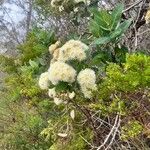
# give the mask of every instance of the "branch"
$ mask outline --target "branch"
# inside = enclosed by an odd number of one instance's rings
[[[115,138],[118,131],[118,129],[120,125],[120,117],[119,115],[118,123],[116,127],[112,138],[111,141],[105,150],[108,150],[112,144]]]
[[[127,10],[128,11],[134,7],[142,2],[144,0],[139,0],[137,1],[133,4],[123,11],[124,14]]]
[[[99,150],[103,147],[105,146],[105,145],[108,141],[110,137],[113,133],[116,127],[119,117],[119,115],[117,115],[115,119],[115,122],[111,130],[107,136],[105,140],[102,145],[101,145],[96,149]]]
[[[28,10],[29,9],[27,13],[26,27],[26,38],[29,32],[31,22],[32,12],[32,0],[30,0],[29,6]]]

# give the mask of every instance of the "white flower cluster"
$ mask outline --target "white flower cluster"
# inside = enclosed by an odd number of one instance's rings
[[[67,42],[60,48],[59,47],[61,43],[59,41],[49,47],[49,51],[53,58],[50,64],[50,69],[49,67],[48,72],[42,73],[39,79],[39,84],[40,88],[44,90],[47,89],[48,91],[49,98],[53,98],[55,104],[58,105],[67,102],[64,100],[68,99],[72,100],[75,96],[75,92],[69,93],[70,92],[62,93],[57,93],[54,86],[54,88],[48,90],[49,87],[49,82],[50,82],[55,86],[61,81],[66,82],[70,84],[76,81],[76,76],[82,92],[83,93],[85,98],[91,98],[92,96],[92,91],[96,90],[96,83],[95,85],[96,80],[96,76],[94,71],[90,69],[86,69],[81,71],[77,76],[77,74],[76,70],[71,66],[67,64],[67,61],[72,60],[76,60],[81,61],[86,59],[86,51],[88,50],[88,46],[81,42],[82,41],[75,40],[71,40]]]
[[[51,88],[53,89],[49,89],[48,92],[49,97],[54,99],[54,103],[57,105],[61,104],[62,102],[63,104],[63,101],[57,97],[57,92],[56,94],[55,88]]]
[[[44,90],[47,89],[48,89],[49,83],[48,72],[44,72],[46,73],[42,73],[40,76],[39,80],[39,84],[40,88]]]
[[[51,65],[48,71],[49,73],[49,79],[52,83],[52,84],[56,85],[60,82],[59,81],[69,82],[67,83],[73,83],[75,81],[76,73],[75,69],[69,65],[63,62],[58,61],[52,64]]]
[[[87,69],[81,71],[78,75],[77,79],[83,93],[85,98],[91,98],[92,96],[92,91],[95,91],[96,89],[96,82],[95,84],[96,80],[96,76],[94,71],[90,69],[87,68]]]
[[[60,41],[57,41],[56,43],[49,46],[49,51],[51,55],[52,53],[52,56],[54,52],[60,45],[61,44]]]
[[[49,89],[48,92],[49,97],[52,98],[56,97],[56,93],[55,88],[51,88],[53,89]]]
[[[88,46],[80,41],[76,40],[71,40],[69,41],[60,48],[58,60],[61,61],[65,62],[71,60],[76,60],[81,61],[86,59],[86,51],[88,50]]]
[[[49,51],[53,56],[53,60],[52,58],[51,63],[58,61],[65,62],[69,61],[70,60],[75,60],[82,61],[86,59],[86,53],[89,48],[87,45],[78,40],[71,40],[67,42],[63,45],[63,46],[59,48],[60,44],[60,42],[59,41],[54,44],[53,44],[49,47]]]
[[[58,95],[55,90],[55,88],[51,88],[53,89],[49,89],[48,92],[49,97],[54,99],[54,103],[57,105],[61,104],[62,103],[67,103],[60,98],[61,97],[67,96],[66,97],[66,98],[73,99],[75,96],[75,92],[63,94]]]

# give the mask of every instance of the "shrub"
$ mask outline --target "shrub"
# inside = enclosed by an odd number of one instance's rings
[[[120,43],[120,39],[131,24],[131,20],[121,20],[123,6],[119,4],[112,12],[100,11],[94,9],[90,10],[93,17],[89,28],[92,36],[91,40],[70,40],[64,44],[59,41],[56,42],[54,35],[40,29],[33,30],[29,35],[26,42],[19,46],[22,55],[15,61],[14,59],[2,57],[5,61],[5,71],[10,74],[6,79],[4,92],[1,92],[2,98],[2,108],[9,111],[2,113],[3,120],[10,120],[2,123],[3,131],[1,135],[2,139],[2,149],[18,149],[22,150],[26,149],[57,150],[66,149],[70,150],[103,149],[119,149],[132,147],[142,149],[142,146],[148,147],[147,142],[149,136],[149,114],[150,70],[150,57],[144,54],[138,53],[129,54],[127,48]],[[143,141],[142,145],[136,143],[137,139]]]

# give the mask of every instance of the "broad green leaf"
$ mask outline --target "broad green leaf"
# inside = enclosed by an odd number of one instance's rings
[[[93,36],[98,37],[100,36],[100,30],[99,26],[96,21],[92,20],[90,23],[90,31],[92,32]]]
[[[111,17],[112,15],[113,22],[111,28],[111,29],[115,29],[120,21],[121,20],[121,16],[124,8],[124,5],[122,4],[118,4],[120,5],[116,6],[112,12]]]
[[[122,35],[129,27],[132,21],[132,19],[128,19],[130,20],[127,20],[120,24],[118,28],[110,35],[110,38],[113,39],[117,37]]]
[[[99,12],[97,8],[93,7],[89,9],[90,13],[95,15],[99,15]]]
[[[105,10],[101,10],[100,12],[100,16],[101,16],[103,20],[106,24],[108,28],[111,27],[112,21],[112,19],[111,14],[108,14],[110,13]]]
[[[91,44],[97,45],[106,44],[111,41],[111,38],[109,37],[102,37],[97,39]]]
[[[109,35],[111,36],[102,37],[95,40],[92,44],[100,45],[101,44],[106,44],[112,40],[120,36],[127,30],[130,25],[132,21],[132,19],[127,20],[125,21],[121,24],[120,25],[112,34]]]
[[[98,24],[102,30],[110,31],[110,26],[111,22],[109,21],[111,21],[111,17],[109,15],[106,11],[103,11],[99,12],[99,15],[95,15],[94,18],[94,19]]]
[[[102,30],[110,31],[110,29],[112,21],[111,15],[105,10],[99,11],[96,9],[91,9],[91,13],[95,14],[94,15],[94,19],[100,27]]]

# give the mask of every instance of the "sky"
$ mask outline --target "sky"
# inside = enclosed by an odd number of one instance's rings
[[[4,4],[3,2],[2,8],[4,9],[0,9],[0,16],[3,16],[4,14],[4,18],[2,18],[8,22],[13,23],[14,26],[18,26],[16,25],[24,18],[24,14],[23,14],[21,9],[16,5],[12,3],[11,4],[6,2]],[[0,53],[6,53],[7,49],[6,47],[1,44],[0,47]],[[1,41],[4,39],[0,39]],[[19,32],[19,29],[18,30]]]
[[[4,18],[9,21],[10,20],[10,16],[11,18],[16,24],[17,22],[18,24],[19,20],[20,22],[23,16],[22,10],[16,5],[14,4],[4,3],[3,6],[7,9],[9,9],[9,12],[7,11],[9,15],[5,14]],[[2,15],[2,13],[0,10],[0,15]]]

